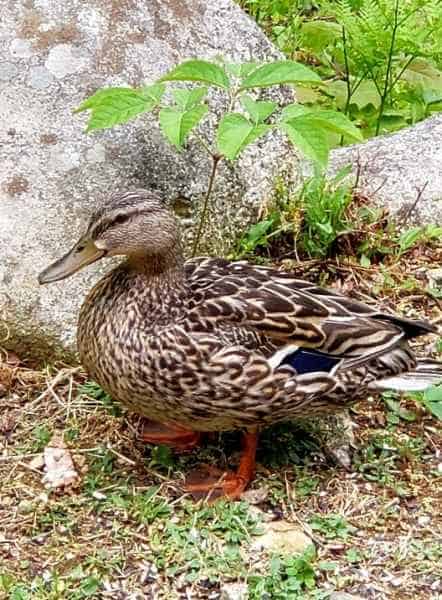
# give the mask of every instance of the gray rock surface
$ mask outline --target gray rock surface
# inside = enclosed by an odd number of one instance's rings
[[[438,115],[396,133],[372,139],[365,143],[333,150],[331,156],[331,171],[335,171],[351,162],[355,172],[360,164],[360,174],[359,189],[369,198],[379,205],[388,207],[391,213],[401,219],[404,215],[408,215],[407,224],[415,223],[419,224],[430,223],[442,224],[442,115]]]
[[[40,289],[36,280],[38,272],[67,249],[73,243],[92,209],[104,200],[109,192],[130,187],[152,187],[172,201],[180,199],[192,207],[198,206],[206,187],[210,166],[207,157],[193,147],[179,155],[165,142],[156,125],[146,116],[130,124],[91,135],[83,134],[86,115],[74,116],[71,111],[87,96],[103,86],[138,85],[155,80],[177,63],[186,58],[223,56],[232,61],[270,59],[280,56],[255,24],[230,0],[207,1],[203,0],[111,0],[105,3],[96,0],[60,2],[49,0],[0,0],[0,152],[1,160],[0,183],[0,344],[41,359],[73,351],[76,316],[83,297],[104,267],[95,266],[67,281]],[[231,234],[247,221],[272,188],[275,176],[293,155],[279,138],[268,136],[244,154],[237,167],[223,166],[217,187],[212,229],[207,237],[218,251],[223,251]]]

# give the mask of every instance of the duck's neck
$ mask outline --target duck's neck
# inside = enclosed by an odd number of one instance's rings
[[[184,262],[183,255],[180,245],[178,244],[166,253],[160,254],[145,254],[128,256],[126,264],[128,269],[135,274],[147,279],[153,279],[168,280],[177,285],[183,280],[184,275],[183,266]]]

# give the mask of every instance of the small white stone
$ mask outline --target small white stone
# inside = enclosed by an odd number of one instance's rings
[[[58,79],[62,79],[68,75],[83,71],[87,68],[87,61],[84,56],[70,44],[59,44],[51,49],[45,64],[46,68]]]
[[[93,497],[98,500],[104,500],[107,498],[106,494],[103,493],[99,491],[94,491],[92,494]]]
[[[15,57],[22,58],[28,58],[33,54],[31,44],[28,40],[22,39],[17,38],[17,39],[12,40],[9,47],[11,55]]]
[[[86,158],[88,162],[101,163],[105,162],[106,155],[105,148],[101,143],[97,143],[86,151]]]
[[[425,526],[429,524],[431,520],[431,518],[427,515],[421,515],[423,516],[419,516],[417,520],[419,526]]]
[[[50,72],[43,66],[36,66],[31,68],[29,72],[29,79],[28,81],[30,86],[35,89],[44,89],[50,86],[53,82],[54,78]]]
[[[231,583],[225,584],[221,587],[221,600],[245,600],[249,597],[247,584],[243,583]]]
[[[43,468],[45,463],[44,462],[44,458],[43,454],[40,454],[36,456],[30,461],[28,466],[32,469],[39,470]]]
[[[74,151],[71,149],[67,149],[62,153],[55,145],[50,153],[50,159],[52,163],[53,168],[58,171],[65,172],[69,171],[74,168],[78,167],[80,163],[80,157],[79,153]]]

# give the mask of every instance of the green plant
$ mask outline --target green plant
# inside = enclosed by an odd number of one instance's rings
[[[338,515],[329,515],[325,516],[317,515],[311,519],[309,524],[312,529],[321,533],[325,537],[329,539],[339,538],[346,539],[350,533],[355,529],[348,524],[344,518]]]
[[[271,598],[277,600],[282,600],[287,598],[296,599],[306,598],[306,592],[315,588],[316,576],[313,562],[315,558],[315,551],[313,545],[301,555],[296,557],[291,556],[287,557],[273,556],[270,562],[268,575],[250,575],[248,580],[249,590],[251,600],[257,600],[263,598]]]
[[[126,87],[102,89],[88,98],[77,108],[76,112],[91,111],[86,131],[112,127],[126,122],[144,113],[151,112],[158,118],[160,128],[167,139],[179,152],[192,134],[194,140],[202,146],[209,156],[212,165],[192,254],[197,252],[206,220],[210,200],[219,164],[223,160],[234,161],[246,147],[276,128],[283,132],[291,142],[305,155],[323,168],[327,163],[332,134],[352,140],[362,140],[359,130],[340,112],[291,104],[282,108],[275,101],[257,99],[257,91],[282,84],[300,84],[307,85],[320,83],[320,77],[306,66],[290,60],[261,64],[252,63],[240,64],[220,64],[203,60],[188,60],[178,65],[154,84],[137,89]],[[209,103],[216,94],[224,97],[227,110],[221,115],[215,114],[206,121],[204,130],[207,135],[203,138],[201,125],[209,113]],[[179,84],[171,90],[171,94],[166,94],[166,83]]]
[[[352,188],[348,183],[344,183],[343,179],[348,173],[348,169],[344,169],[332,180],[327,180],[323,174],[317,174],[305,182],[298,201],[303,215],[303,225],[299,237],[299,242],[310,257],[324,257],[328,255],[337,238],[351,230],[352,226],[346,213],[352,198]]]
[[[114,416],[121,416],[122,413],[120,405],[113,401],[113,400],[95,381],[87,381],[78,387],[78,399],[92,399],[104,407],[108,413]]]
[[[402,407],[398,393],[393,391],[389,391],[383,392],[382,397],[387,407],[388,407],[387,420],[390,424],[396,425],[402,420],[410,422],[414,421],[416,419],[416,415],[414,411],[406,409]]]
[[[156,518],[163,519],[171,515],[171,510],[166,501],[159,496],[158,498],[159,486],[154,486],[147,491],[134,496],[132,504],[132,511],[136,518],[142,523],[152,523]]]
[[[429,413],[433,415],[437,419],[442,421],[442,385],[437,385],[430,388],[421,393],[410,394],[411,396],[425,407]]]
[[[366,137],[397,129],[420,120],[442,109],[442,25],[440,0],[325,0],[315,3],[314,10],[300,10],[296,3],[265,0],[243,0],[242,4],[270,35],[279,47],[290,57],[311,64],[324,81],[324,86],[306,90],[299,89],[300,101],[338,108],[360,124]]]
[[[330,255],[337,241],[340,237],[352,232],[354,226],[347,212],[353,197],[353,186],[344,181],[350,170],[346,167],[330,180],[319,170],[310,178],[306,179],[300,190],[296,194],[282,193],[277,197],[270,213],[262,220],[250,227],[241,237],[234,256],[239,257],[250,255],[258,249],[268,249],[270,244],[284,238],[287,243],[291,245],[295,255],[305,255],[310,258],[324,258]]]
[[[34,428],[32,433],[34,441],[32,448],[34,452],[38,452],[44,449],[47,445],[52,437],[52,433],[46,425],[39,425]]]

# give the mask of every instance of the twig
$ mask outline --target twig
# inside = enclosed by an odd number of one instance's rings
[[[403,220],[403,225],[406,225],[409,218],[411,214],[414,210],[421,199],[424,192],[428,184],[428,179],[421,188],[418,188],[417,193],[418,191],[416,198],[412,204],[407,210],[404,215]]]
[[[222,157],[217,154],[212,154],[212,168],[209,180],[209,182],[200,218],[199,226],[196,234],[192,252],[192,257],[194,257],[197,253],[203,229],[205,225],[209,200],[211,195],[216,174],[218,165]]]

